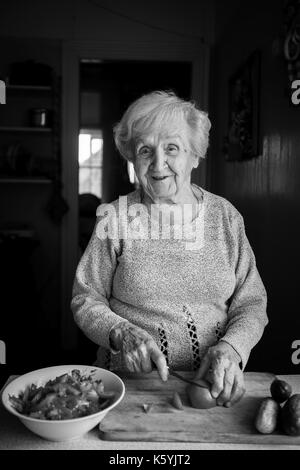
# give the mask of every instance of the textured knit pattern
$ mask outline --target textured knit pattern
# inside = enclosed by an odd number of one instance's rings
[[[169,365],[168,350],[168,343],[165,330],[161,327],[158,328],[160,340],[160,348],[161,352],[164,354],[166,361],[167,365]]]
[[[194,249],[187,249],[186,241],[175,239],[126,239],[123,235],[133,219],[131,214],[119,210],[121,201],[117,200],[110,205],[101,205],[102,215],[97,220],[94,232],[77,268],[73,289],[72,308],[75,321],[87,336],[99,345],[97,365],[106,367],[110,356],[110,370],[122,368],[121,354],[110,353],[109,335],[111,328],[124,319],[146,330],[154,339],[168,359],[170,367],[183,370],[193,370],[199,367],[201,359],[209,347],[215,344],[221,339],[227,341],[241,356],[243,369],[246,365],[251,350],[260,339],[267,323],[266,307],[267,303],[266,292],[255,263],[255,257],[245,233],[243,218],[229,201],[193,185],[193,190],[202,198],[202,209],[198,218],[202,225],[197,228],[204,234],[204,242]],[[118,233],[113,237],[101,238],[96,228],[98,223],[109,220],[115,229],[114,210],[118,217]],[[143,209],[140,189],[128,194],[127,205],[140,203],[141,213]],[[148,232],[141,222],[141,232]]]
[[[196,326],[191,313],[187,307],[183,305],[183,311],[186,312],[187,316],[187,325],[191,341],[192,346],[193,362],[193,369],[196,370],[200,367],[201,360],[200,359],[200,350]]]

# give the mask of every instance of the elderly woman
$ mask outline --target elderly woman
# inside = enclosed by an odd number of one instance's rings
[[[229,406],[237,402],[244,393],[243,372],[252,349],[260,339],[267,323],[265,289],[256,267],[255,257],[246,236],[242,216],[229,201],[191,183],[191,172],[207,153],[210,125],[208,117],[193,104],[177,97],[174,93],[156,91],[141,97],[130,106],[114,129],[115,142],[120,154],[133,164],[139,183],[139,189],[109,204],[98,206],[95,230],[78,266],[74,283],[72,305],[75,321],[87,336],[99,345],[97,365],[115,370],[147,373],[156,367],[162,380],[167,381],[169,368],[195,371],[195,378],[206,378],[211,384],[211,393],[219,405]]]

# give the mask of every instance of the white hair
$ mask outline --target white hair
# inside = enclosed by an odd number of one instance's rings
[[[207,113],[198,109],[193,102],[183,100],[177,96],[174,92],[160,91],[155,91],[142,96],[131,104],[126,111],[119,123],[114,126],[114,137],[116,146],[122,156],[129,161],[134,161],[134,143],[137,138],[143,135],[152,133],[159,134],[164,130],[168,131],[172,128],[177,127],[184,120],[188,126],[190,150],[199,158],[205,158],[209,142],[209,133],[211,126]]]

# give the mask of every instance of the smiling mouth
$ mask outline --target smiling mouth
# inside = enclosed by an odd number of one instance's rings
[[[156,181],[162,181],[169,177],[169,175],[165,176],[152,176],[152,180],[153,179]]]

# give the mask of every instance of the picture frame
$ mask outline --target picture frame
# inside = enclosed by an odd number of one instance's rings
[[[231,161],[242,161],[251,159],[259,155],[259,117],[260,85],[260,74],[261,56],[260,51],[255,50],[248,58],[229,79],[229,96],[228,107],[229,111],[228,120],[228,133],[226,137],[225,150],[226,160]]]

